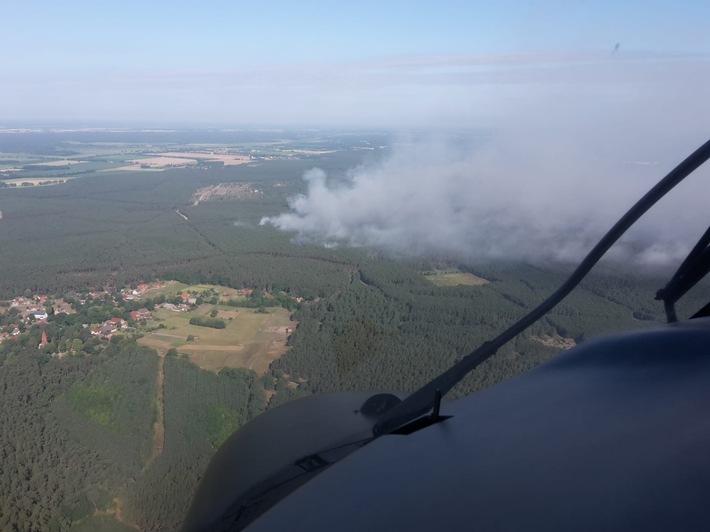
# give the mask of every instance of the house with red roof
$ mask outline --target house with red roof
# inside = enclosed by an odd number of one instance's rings
[[[134,320],[149,319],[153,318],[151,313],[148,309],[144,308],[138,310],[130,312],[130,317]]]
[[[112,324],[117,327],[123,328],[127,328],[128,327],[128,323],[124,320],[118,317],[114,317],[109,320],[108,321]]]

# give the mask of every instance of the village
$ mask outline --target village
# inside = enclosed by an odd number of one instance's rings
[[[37,339],[37,348],[52,357],[61,358],[70,354],[99,354],[112,339],[119,340],[123,337],[148,338],[146,344],[165,352],[174,346],[189,343],[199,344],[199,336],[193,332],[224,328],[238,315],[233,309],[241,307],[250,308],[250,313],[265,312],[262,305],[291,307],[301,303],[304,299],[280,294],[278,298],[271,297],[265,302],[261,293],[255,294],[253,289],[235,289],[210,285],[189,286],[173,281],[160,281],[129,286],[118,289],[109,287],[84,293],[70,293],[59,296],[32,293],[27,289],[23,295],[0,301],[0,344],[7,352],[13,343],[21,344],[30,335]],[[182,336],[167,333],[168,329],[176,329],[184,323],[190,329]],[[284,343],[295,327],[282,325],[277,332],[281,333]],[[214,342],[214,331],[202,335]],[[169,339],[171,343],[162,349],[161,340]],[[183,315],[183,319],[177,321],[169,317]],[[226,335],[224,341],[229,343],[231,337]],[[192,352],[200,350],[193,345]]]

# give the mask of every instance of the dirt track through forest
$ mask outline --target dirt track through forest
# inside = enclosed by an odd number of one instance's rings
[[[156,385],[156,420],[154,426],[153,449],[152,453],[145,466],[144,471],[159,458],[163,451],[165,439],[164,412],[164,371],[165,353],[159,353],[159,361]]]

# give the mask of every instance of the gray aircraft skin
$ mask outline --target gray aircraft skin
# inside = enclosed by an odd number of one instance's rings
[[[561,301],[632,224],[661,198],[710,157],[708,140],[642,197],[598,242],[568,279],[542,303],[494,339],[482,345],[410,395],[381,392],[350,392],[305,398],[264,413],[234,433],[216,453],[200,483],[182,528],[187,531],[353,530],[466,530],[489,531],[526,530],[710,530],[710,303],[688,320],[678,323],[674,304],[710,271],[710,228],[705,232],[656,299],[663,300],[668,326],[588,341],[536,369],[484,391],[441,405],[441,397],[466,375]]]
[[[441,407],[441,420],[405,435],[392,433],[369,442],[297,488],[247,526],[249,531],[303,530],[706,530],[710,523],[710,318],[700,318],[649,330],[588,341],[540,367],[511,380]],[[347,393],[306,399],[272,410],[274,424],[268,428],[281,434],[275,445],[290,451],[288,459],[304,453],[309,444],[324,444],[323,433],[332,434],[327,446],[357,439],[367,432],[367,420],[351,406],[366,395]],[[214,491],[228,495],[221,501],[213,496],[195,500],[186,530],[238,530],[243,525],[219,519],[234,500],[245,465],[255,467],[265,451],[262,446],[244,454],[236,448],[245,435],[237,432],[214,459],[199,490],[215,480]],[[300,411],[316,412],[314,420],[326,410],[332,419],[302,427],[297,420]],[[314,434],[313,439],[299,449],[300,434]],[[352,429],[351,438],[342,435]]]

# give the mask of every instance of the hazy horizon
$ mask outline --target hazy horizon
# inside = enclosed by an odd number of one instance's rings
[[[0,41],[7,53],[0,93],[0,125],[66,123],[141,127],[272,128],[336,128],[385,130],[404,140],[412,130],[426,133],[395,148],[379,168],[352,168],[350,183],[334,185],[316,170],[307,174],[309,193],[291,201],[291,210],[269,220],[278,227],[318,241],[340,240],[349,244],[438,251],[478,249],[493,257],[503,254],[575,260],[609,222],[707,138],[710,115],[710,36],[704,24],[710,17],[710,4],[692,1],[631,3],[607,0],[593,3],[510,0],[498,3],[454,1],[439,5],[367,1],[348,6],[323,2],[251,4],[221,1],[199,6],[162,2],[145,5],[134,0],[114,6],[76,0],[59,5],[30,2],[6,4],[0,11],[9,24]],[[649,263],[680,257],[702,225],[709,180],[696,176],[644,223],[624,252]],[[484,149],[449,145],[450,132],[461,129],[493,132]],[[424,223],[417,213],[428,210]]]
[[[600,113],[625,100],[641,98],[654,107],[703,91],[696,84],[707,84],[710,40],[703,23],[710,15],[710,6],[697,2],[646,2],[643,7],[625,2],[544,2],[511,0],[494,4],[454,1],[439,5],[365,1],[351,6],[319,1],[300,3],[276,2],[265,5],[218,1],[199,6],[165,2],[139,3],[133,0],[114,5],[75,0],[59,4],[7,2],[0,10],[3,19],[11,23],[0,36],[0,44],[6,52],[3,63],[4,82],[0,88],[0,122],[5,123],[45,123],[232,124],[407,128],[436,127],[497,127],[508,118],[507,108],[554,98],[564,107],[580,99],[594,101]]]

